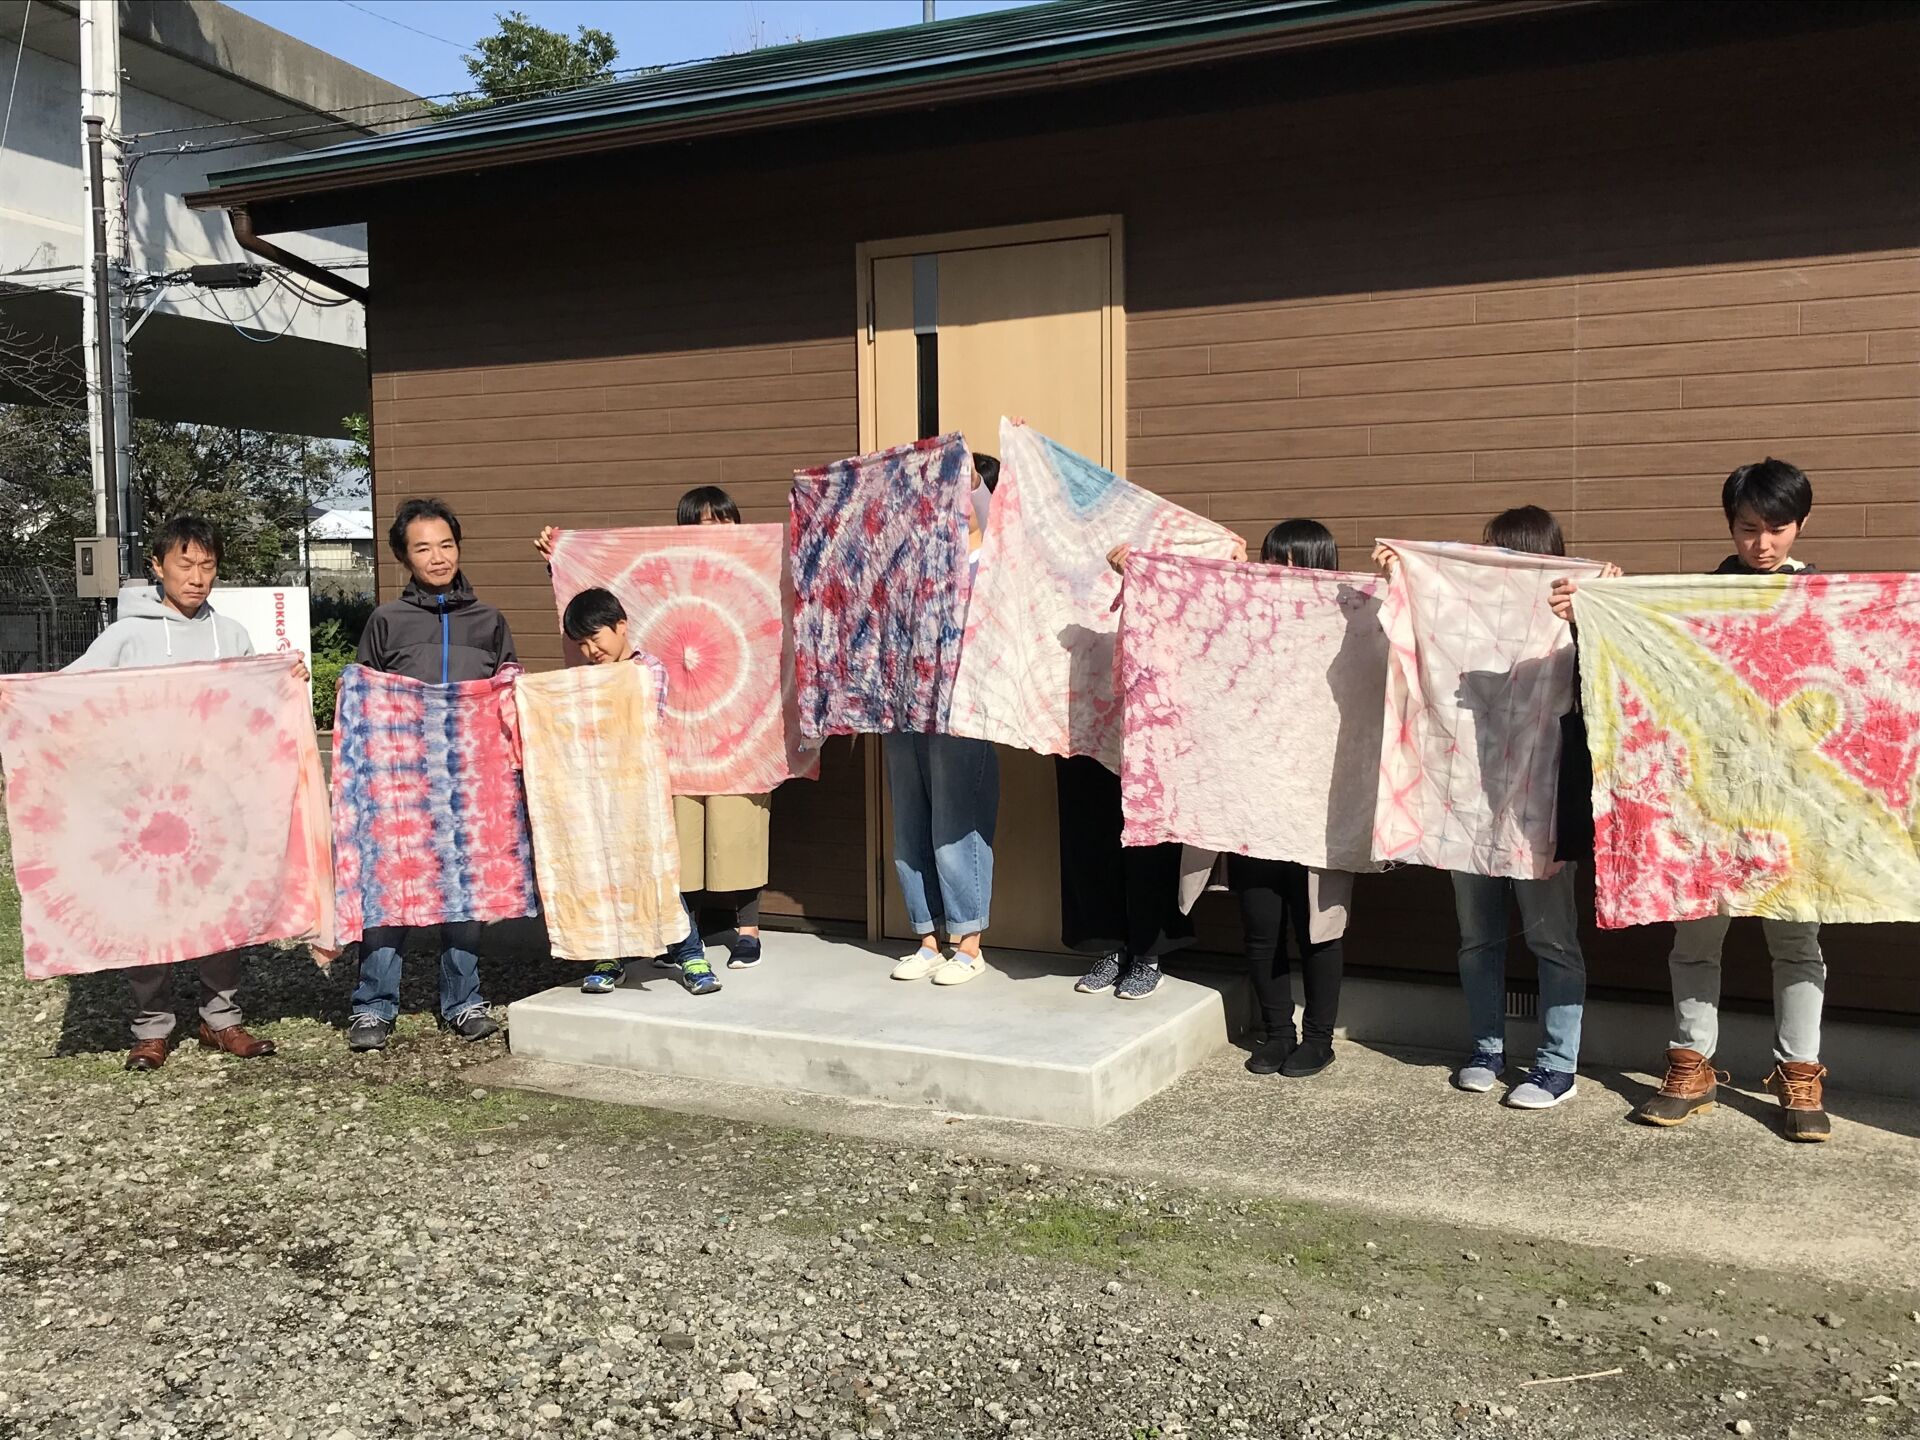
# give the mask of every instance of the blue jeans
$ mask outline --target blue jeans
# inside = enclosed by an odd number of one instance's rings
[[[953,938],[984,932],[989,922],[993,861],[992,847],[999,799],[997,755],[989,742],[941,735],[886,734],[882,741],[892,800],[895,865],[911,927],[922,936],[942,927]]]
[[[1534,1063],[1551,1070],[1570,1073],[1577,1069],[1585,985],[1584,959],[1579,944],[1574,865],[1566,864],[1556,875],[1540,880],[1515,880],[1456,872],[1452,876],[1461,940],[1458,961],[1475,1049],[1504,1053],[1505,972],[1509,935],[1509,885],[1517,902],[1526,944],[1537,959],[1541,1041]]]
[[[351,1014],[373,1014],[390,1023],[398,1016],[403,955],[410,930],[405,927],[369,927],[362,937],[358,983],[351,998]],[[438,926],[440,945],[440,1015],[450,1020],[472,1008],[486,1004],[480,993],[477,950],[481,928],[480,922],[460,922]]]

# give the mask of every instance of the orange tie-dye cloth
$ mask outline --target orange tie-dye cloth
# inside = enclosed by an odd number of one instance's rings
[[[515,696],[536,877],[553,956],[574,961],[616,960],[659,955],[689,933],[679,896],[679,853],[654,677],[646,665],[614,664],[519,676]]]
[[[4,762],[8,821],[21,900],[25,974],[37,978],[184,961],[275,940],[307,939],[323,950],[335,949],[334,882],[326,795],[306,684],[288,654],[176,665],[0,677],[0,761]]]

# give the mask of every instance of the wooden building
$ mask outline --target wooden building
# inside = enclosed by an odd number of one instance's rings
[[[367,305],[377,513],[412,495],[441,495],[463,515],[467,573],[506,610],[530,664],[561,660],[551,595],[530,541],[539,527],[664,523],[689,485],[722,483],[755,521],[782,518],[790,470],[919,434],[926,414],[991,450],[998,415],[1014,412],[1154,489],[1257,538],[1287,515],[1322,518],[1358,566],[1375,536],[1471,538],[1503,506],[1540,502],[1560,515],[1575,551],[1641,571],[1710,569],[1729,549],[1717,488],[1733,465],[1772,453],[1809,470],[1818,500],[1800,552],[1827,569],[1912,569],[1920,560],[1920,25],[1920,12],[1875,4],[1549,3],[1545,0],[1070,0],[1057,4],[743,55],[494,110],[217,176],[195,204],[233,209],[260,235],[364,220],[373,262]],[[772,911],[824,926],[882,927],[888,852],[873,749],[836,742],[820,783],[788,785],[777,800]],[[1450,976],[1455,935],[1445,878],[1413,869],[1364,883],[1348,948],[1351,965]],[[1053,917],[1051,788],[1031,756],[1008,767],[995,939],[1045,940]],[[1836,1010],[1920,1016],[1913,927],[1834,927],[1828,938]],[[1589,936],[1595,988],[1665,992],[1665,931]],[[1729,993],[1764,1000],[1769,983],[1750,927],[1738,927]],[[1218,949],[1238,944],[1230,915],[1213,912],[1205,933]]]

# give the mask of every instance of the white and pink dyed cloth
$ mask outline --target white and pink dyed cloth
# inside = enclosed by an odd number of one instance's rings
[[[1548,608],[1554,580],[1598,578],[1605,566],[1595,562],[1456,543],[1381,540],[1398,554],[1383,618],[1392,652],[1387,678],[1373,857],[1490,876],[1537,880],[1554,872],[1561,718],[1574,704],[1575,659],[1571,629]]]
[[[624,528],[561,532],[553,547],[550,569],[559,611],[580,591],[597,586],[613,591],[628,614],[630,643],[663,661],[669,678],[663,735],[675,795],[754,794],[769,792],[789,778],[817,776],[818,755],[804,751],[795,707],[791,588],[786,581],[786,533],[780,524]],[[569,664],[578,661],[576,646],[567,645]]]
[[[277,654],[216,662],[0,677],[0,761],[4,761],[7,814],[20,893],[25,974],[37,978],[184,961],[273,940],[309,939],[321,950],[335,949],[334,881],[326,796],[306,680],[296,677],[294,656]]]
[[[1380,613],[1387,584],[1380,576],[1135,553],[1127,563],[1120,646],[1126,729],[1122,778],[1126,845],[1172,842],[1343,871],[1378,870],[1371,852],[1388,650]]]
[[[1137,551],[1228,559],[1240,543],[1234,533],[1117,476],[1027,426],[1002,419],[1000,441],[1001,470],[973,584],[947,730],[951,733],[1059,756],[1092,755],[1117,773],[1121,765],[1122,727],[1115,658],[1120,580],[1108,564],[1107,553],[1124,542]]]

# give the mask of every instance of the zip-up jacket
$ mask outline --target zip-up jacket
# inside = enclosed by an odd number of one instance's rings
[[[518,663],[510,628],[498,609],[478,600],[463,574],[458,572],[445,594],[431,594],[410,581],[399,597],[376,608],[358,644],[357,662],[372,669],[439,684],[490,678],[504,665]]]

